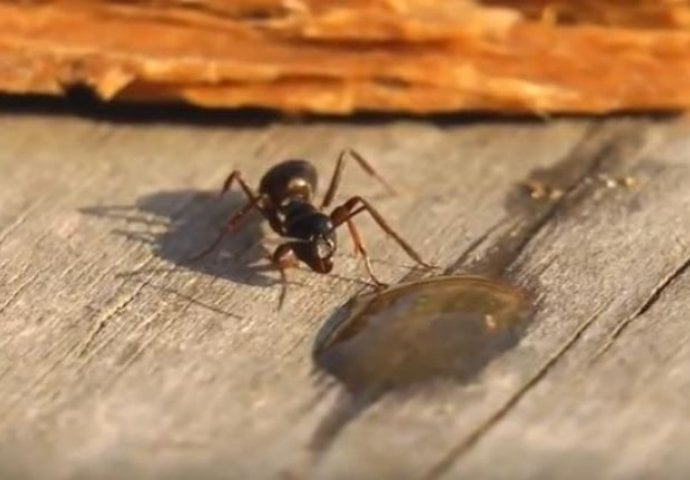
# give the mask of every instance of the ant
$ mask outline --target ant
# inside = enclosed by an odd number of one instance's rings
[[[220,192],[221,196],[229,190],[234,182],[238,182],[249,201],[227,220],[216,240],[204,250],[189,260],[195,261],[211,253],[222,241],[225,236],[235,230],[248,213],[255,209],[259,211],[277,234],[289,240],[278,246],[271,257],[271,261],[280,271],[283,288],[280,299],[281,306],[285,297],[287,280],[285,269],[297,266],[297,260],[304,262],[314,272],[327,274],[333,269],[333,256],[337,249],[336,229],[343,224],[347,224],[356,252],[362,255],[368,275],[377,287],[386,286],[374,274],[368,254],[358,230],[352,220],[354,216],[366,211],[385,232],[392,237],[413,260],[424,267],[432,268],[384,219],[378,211],[374,209],[368,201],[359,196],[354,196],[332,210],[330,214],[323,213],[333,201],[339,186],[347,155],[353,158],[367,174],[375,178],[392,193],[396,192],[359,153],[352,149],[346,149],[340,153],[328,188],[319,207],[314,205],[313,198],[317,185],[317,172],[312,164],[304,160],[286,160],[274,166],[265,173],[260,182],[258,194],[247,185],[238,170],[233,171],[226,179]]]

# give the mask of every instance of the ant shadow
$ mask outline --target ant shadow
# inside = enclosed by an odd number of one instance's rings
[[[172,268],[146,268],[134,271],[120,273],[119,276],[134,276],[143,274],[176,271],[182,268],[243,284],[258,286],[272,286],[280,281],[272,274],[276,270],[267,260],[270,251],[263,244],[264,237],[261,226],[262,216],[257,212],[252,212],[237,230],[226,236],[216,249],[203,257],[193,261],[191,259],[211,244],[231,214],[246,203],[246,198],[237,192],[228,192],[222,198],[215,192],[196,190],[172,190],[145,195],[136,200],[133,205],[105,205],[80,208],[81,213],[127,224],[125,228],[114,228],[111,233],[149,246],[154,256],[173,264]]]
[[[142,196],[131,205],[101,205],[82,208],[81,213],[110,220],[127,226],[114,228],[111,232],[128,240],[148,245],[153,255],[173,265],[169,267],[144,268],[134,271],[119,273],[118,277],[134,277],[147,274],[189,270],[238,283],[253,286],[270,287],[282,285],[276,267],[269,261],[273,250],[281,243],[281,239],[266,235],[261,225],[265,218],[257,211],[253,211],[245,218],[237,229],[225,236],[217,248],[200,258],[193,259],[211,245],[232,214],[247,203],[247,198],[239,192],[229,191],[221,197],[215,192],[189,189],[158,192]],[[331,272],[327,275],[342,281],[359,284],[363,289],[371,286],[368,282]],[[288,285],[305,286],[303,282],[289,278]],[[309,270],[299,267],[303,273]]]

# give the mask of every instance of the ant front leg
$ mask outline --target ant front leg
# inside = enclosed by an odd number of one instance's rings
[[[339,186],[345,163],[346,155],[349,154],[360,166],[367,174],[374,177],[383,185],[388,189],[391,194],[396,194],[395,190],[392,185],[387,182],[373,167],[366,159],[353,149],[346,149],[341,152],[336,163],[336,166],[326,193],[322,202],[321,208],[327,208],[333,201]]]
[[[220,231],[216,238],[206,249],[191,257],[188,261],[193,262],[205,257],[218,247],[226,235],[236,230],[243,219],[254,209],[258,210],[262,215],[267,216],[260,205],[261,200],[261,196],[256,195],[241,177],[240,171],[235,170],[226,179],[220,193],[221,196],[229,190],[235,180],[239,183],[243,191],[248,198],[248,202],[227,220],[225,225]]]
[[[278,246],[271,257],[271,262],[279,269],[281,278],[281,294],[279,298],[279,302],[278,309],[281,309],[287,293],[287,280],[286,269],[297,266],[297,262],[294,256],[293,247],[294,242],[288,242]]]
[[[377,287],[386,287],[387,285],[376,277],[373,271],[368,253],[357,228],[352,220],[348,219],[346,222],[357,253],[362,255],[368,275]]]
[[[366,200],[359,196],[355,196],[333,210],[330,216],[335,228],[336,227],[350,221],[355,215],[365,211],[369,213],[379,226],[383,230],[396,241],[401,248],[416,262],[421,265],[428,268],[433,268],[433,266],[424,261],[418,253],[389,225],[378,211],[371,206]]]

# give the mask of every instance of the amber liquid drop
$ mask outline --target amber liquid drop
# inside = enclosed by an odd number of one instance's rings
[[[394,286],[382,292],[354,299],[347,307],[346,317],[334,327],[315,348],[314,358],[319,367],[335,377],[354,395],[365,392],[375,395],[436,377],[448,377],[462,381],[471,378],[494,357],[516,344],[529,319],[528,302],[523,291],[507,284],[479,277],[457,276],[442,276]]]

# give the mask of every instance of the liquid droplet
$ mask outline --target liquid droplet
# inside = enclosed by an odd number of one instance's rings
[[[522,290],[504,283],[478,277],[444,276],[398,285],[378,293],[354,299],[346,308],[346,317],[331,329],[316,346],[314,356],[316,364],[323,370],[338,379],[352,395],[366,394],[368,398],[376,397],[385,391],[397,389],[436,377],[447,377],[462,381],[472,378],[494,357],[517,343],[529,319],[529,307],[526,296]]]

